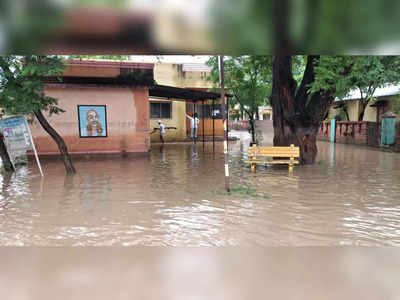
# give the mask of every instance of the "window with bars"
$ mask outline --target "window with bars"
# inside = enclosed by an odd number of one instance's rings
[[[172,107],[171,102],[150,102],[150,115],[152,119],[171,119],[171,114]]]

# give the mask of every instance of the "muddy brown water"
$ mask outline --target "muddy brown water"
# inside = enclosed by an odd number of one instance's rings
[[[45,175],[42,180],[33,161],[21,168],[11,177],[0,176],[0,245],[96,246],[111,245],[191,246],[205,245],[214,246],[237,245],[292,246],[331,245],[400,245],[400,154],[383,152],[368,148],[341,144],[319,143],[318,163],[312,166],[296,167],[291,176],[286,167],[259,167],[256,173],[250,173],[244,161],[248,140],[243,140],[230,143],[231,182],[236,191],[228,195],[224,193],[224,158],[221,143],[216,144],[216,153],[212,152],[212,144],[199,145],[183,144],[153,145],[150,156],[140,158],[103,158],[74,160],[78,175],[66,177],[62,164],[56,160],[42,159]],[[249,186],[253,192],[246,193],[242,188]]]

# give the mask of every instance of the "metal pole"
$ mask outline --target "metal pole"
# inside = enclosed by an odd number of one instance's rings
[[[197,102],[193,101],[193,117],[195,129],[193,133],[194,133],[193,140],[194,143],[196,143],[196,136],[197,132],[196,123],[195,115],[196,111],[196,103]]]
[[[214,104],[215,100],[213,98],[212,101],[212,130],[213,134],[212,132],[213,138],[213,152],[215,152],[215,119],[214,110],[215,112]]]
[[[29,135],[33,150],[34,150],[34,152],[36,160],[40,173],[42,177],[44,176],[41,165],[39,159],[38,155],[33,138],[31,132],[31,131],[26,119],[24,117],[25,122]]]
[[[225,100],[224,79],[224,63],[223,56],[219,56],[219,73],[220,81],[222,114],[224,121],[224,131],[226,139],[225,141],[224,139],[224,158],[225,164],[224,162],[225,168],[225,187],[228,193],[229,191],[230,193],[229,172],[229,166],[228,145],[228,125],[227,127],[228,118],[227,113],[228,115],[228,109],[225,108]]]
[[[226,137],[227,145],[227,149],[228,151],[229,142],[229,138],[228,140],[229,136],[229,99],[227,96],[226,100],[226,104],[227,108],[226,113]]]
[[[204,150],[205,134],[205,126],[204,121],[205,123],[204,112],[204,100],[202,100],[202,120],[203,124],[202,125],[203,129],[202,127],[203,135],[203,152]]]

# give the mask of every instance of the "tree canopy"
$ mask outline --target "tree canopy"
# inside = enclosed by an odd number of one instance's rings
[[[40,79],[45,76],[56,76],[61,74],[64,70],[65,66],[61,59],[56,56],[39,56],[29,55],[24,57],[12,56],[0,56],[0,106],[4,109],[7,114],[17,114],[26,115],[41,110],[49,111],[51,113],[57,113],[64,112],[57,105],[57,99],[44,95],[44,82]]]
[[[254,116],[258,114],[258,107],[261,106],[266,105],[271,91],[271,72],[272,60],[271,56],[263,56],[249,55],[251,56],[227,57],[224,60],[225,82],[226,88],[233,96],[230,101],[230,106],[234,108],[239,105],[239,110],[246,113],[250,121],[254,121]],[[219,82],[218,62],[217,57],[213,57],[206,63],[213,68],[212,69],[209,79],[217,86]],[[254,131],[253,133],[253,142],[255,142]]]
[[[0,56],[0,106],[4,109],[7,114],[12,114],[24,115],[28,114],[35,115],[37,119],[43,128],[53,139],[57,144],[63,159],[67,173],[71,174],[75,173],[75,168],[73,167],[71,158],[64,140],[48,122],[42,112],[42,110],[47,111],[51,114],[64,112],[58,105],[57,99],[47,96],[44,91],[45,84],[42,78],[48,76],[56,76],[63,73],[65,66],[62,60],[56,56],[45,56],[27,55],[22,57],[16,56]]]
[[[251,53],[273,53],[283,55],[306,53],[333,54],[356,53],[360,54],[368,52],[372,53],[384,49],[386,45],[397,44],[400,21],[398,14],[400,2],[392,0],[385,1],[365,0],[358,0],[348,1],[344,0],[328,1],[309,0],[305,1],[281,0],[264,1],[258,0],[239,1],[222,0],[214,2],[210,9],[211,19],[214,26],[214,38],[217,49],[220,51],[238,54]],[[283,43],[285,47],[278,52],[279,44]]]
[[[396,84],[400,82],[400,60],[398,56],[322,56],[319,60],[318,64],[315,68],[316,77],[310,88],[313,92],[334,90],[333,96],[342,99],[349,95],[354,89],[360,94],[361,108],[359,117],[359,121],[362,121],[366,107],[370,101],[374,99],[374,94],[377,88],[383,87],[389,84]]]

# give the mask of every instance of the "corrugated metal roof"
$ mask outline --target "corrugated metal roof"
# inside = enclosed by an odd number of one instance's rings
[[[400,94],[400,85],[388,85],[388,86],[376,89],[373,96],[374,97],[378,98],[379,97],[391,96]],[[347,101],[361,99],[361,94],[359,90],[355,89],[350,92],[348,96],[342,100]],[[340,101],[342,101],[336,97],[335,102]]]
[[[198,63],[185,63],[182,65],[182,69],[183,71],[200,72],[211,72],[211,67],[207,66],[206,64]]]
[[[109,67],[126,68],[147,69],[154,69],[154,64],[150,63],[139,63],[127,61],[105,60],[96,60],[77,59],[73,60],[67,60],[66,62],[71,65],[75,66],[94,67]]]

